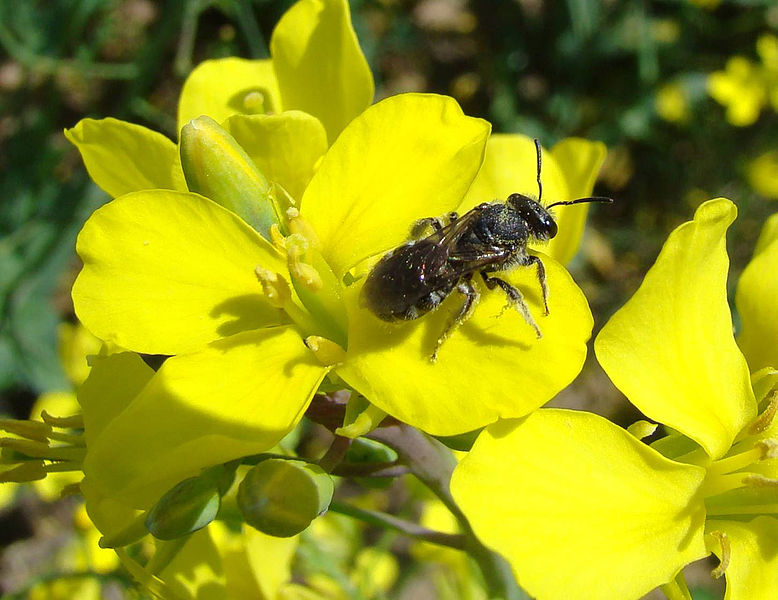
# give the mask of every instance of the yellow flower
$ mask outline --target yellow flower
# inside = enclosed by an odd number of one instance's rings
[[[756,372],[766,368],[778,368],[778,346],[775,342],[778,338],[778,317],[774,308],[775,300],[778,295],[778,214],[774,214],[767,221],[764,226],[752,259],[743,272],[739,281],[735,298],[736,306],[742,322],[742,329],[738,342],[752,370]]]
[[[463,115],[452,98],[411,94],[389,98],[369,108],[345,129],[323,159],[287,224],[293,233],[271,245],[233,213],[196,194],[155,190],[125,195],[95,212],[80,234],[77,249],[85,264],[72,292],[78,316],[96,335],[129,350],[173,356],[89,447],[92,483],[137,500],[160,497],[173,474],[180,480],[208,466],[269,449],[298,422],[323,378],[331,370],[379,409],[433,434],[451,435],[479,428],[501,417],[522,416],[540,406],[574,378],[582,365],[592,322],[586,301],[563,267],[551,258],[545,260],[550,291],[550,316],[539,316],[544,336],[540,341],[518,312],[502,313],[506,298],[486,291],[472,318],[448,339],[436,365],[427,360],[436,338],[461,300],[454,293],[439,310],[415,321],[388,325],[360,305],[359,297],[364,274],[382,253],[406,241],[409,226],[420,218],[469,208],[466,193],[481,167],[490,125]],[[569,185],[553,159],[556,153],[569,168],[575,193],[594,179],[589,169],[601,159],[601,147],[573,140],[546,157],[544,175],[545,198],[566,198]],[[517,269],[508,278],[525,291],[532,313],[542,315],[540,292],[534,269]],[[535,192],[535,158],[530,159],[511,191]],[[533,142],[525,137],[523,154],[532,155]]]
[[[765,153],[756,158],[749,163],[746,170],[747,179],[753,190],[764,197],[771,199],[778,199],[778,151],[773,150]]]
[[[287,11],[274,29],[270,45],[272,59],[256,60],[229,58],[205,61],[192,72],[185,83],[179,100],[177,132],[193,118],[206,114],[220,123],[236,115],[245,117],[252,127],[252,144],[243,145],[265,175],[281,184],[296,199],[300,190],[287,185],[285,166],[298,164],[294,147],[285,146],[297,132],[318,142],[307,146],[318,158],[346,125],[372,102],[374,90],[373,79],[357,41],[346,0],[300,0]],[[187,190],[176,144],[161,134],[138,125],[108,118],[103,120],[84,119],[64,134],[79,150],[92,180],[112,197],[146,189]],[[283,111],[290,111],[296,118],[278,119]],[[242,143],[240,124],[231,132]],[[267,134],[272,136],[273,146],[266,142]],[[255,136],[258,130],[266,135]]]
[[[667,121],[675,123],[682,123],[688,120],[690,115],[689,106],[689,100],[685,88],[678,82],[664,84],[658,91],[656,95],[655,102],[656,110],[660,117]]]
[[[593,414],[562,410],[540,410],[521,421],[503,421],[488,428],[454,473],[451,490],[481,539],[508,558],[521,585],[537,598],[638,598],[660,584],[675,598],[686,598],[680,570],[687,564],[712,552],[721,557],[730,599],[766,599],[778,596],[776,522],[778,469],[775,412],[774,374],[756,374],[752,383],[746,361],[735,343],[726,295],[727,259],[724,236],[737,211],[726,198],[703,203],[692,221],[674,230],[637,293],[605,326],[594,344],[598,360],[618,388],[645,414],[669,426],[675,432],[649,446],[637,440],[656,428],[644,422],[626,431]]]
[[[721,104],[727,106],[727,120],[732,124],[738,126],[747,126],[754,123],[764,107],[771,105],[774,110],[778,111],[778,38],[770,34],[763,34],[757,41],[757,50],[762,64],[757,64],[742,56],[735,56],[729,59],[724,71],[716,71],[708,76],[708,90],[711,96]]]

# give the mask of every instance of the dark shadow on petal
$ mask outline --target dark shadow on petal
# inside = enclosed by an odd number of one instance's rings
[[[246,294],[228,299],[215,306],[208,315],[217,319],[226,315],[234,318],[223,323],[216,329],[221,336],[227,337],[241,332],[287,323],[288,319],[283,311],[270,305],[261,294]]]

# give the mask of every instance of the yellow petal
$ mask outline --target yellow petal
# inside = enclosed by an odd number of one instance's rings
[[[742,321],[742,329],[738,342],[748,362],[749,367],[753,373],[765,367],[778,367],[778,348],[775,342],[778,337],[778,314],[775,309],[776,299],[778,295],[778,215],[773,215],[766,223],[757,245],[754,256],[740,277],[735,298],[737,309]]]
[[[756,404],[751,387],[748,367],[733,338],[731,317],[726,295],[728,260],[725,244],[725,232],[736,216],[736,207],[725,198],[705,202],[697,211],[693,221],[683,224],[670,235],[654,265],[633,297],[607,323],[595,341],[595,349],[599,361],[615,385],[646,415],[679,431],[697,442],[714,458],[720,457],[728,450],[737,434],[756,415]]]
[[[533,139],[527,136],[518,134],[491,134],[488,139],[482,166],[463,200],[456,209],[461,215],[482,202],[503,201],[512,193],[521,193],[534,198],[538,197],[536,148]],[[547,204],[553,201],[568,199],[568,192],[565,180],[554,157],[547,151],[543,149],[541,176],[543,187],[542,203]]]
[[[111,196],[115,197],[139,190],[156,189],[187,190],[177,158],[178,150],[174,143],[161,134],[141,126],[111,118],[101,120],[83,119],[73,128],[64,131],[66,138],[78,148],[90,176],[98,186]]]
[[[549,315],[544,317],[540,288],[534,267],[520,267],[509,273],[498,273],[522,292],[543,335],[539,341],[534,330],[514,308],[506,309],[507,298],[501,290],[486,290],[477,277],[476,285],[483,294],[470,319],[456,330],[441,346],[436,364],[429,361],[437,340],[462,304],[464,298],[456,291],[435,311],[415,321],[385,323],[360,306],[358,284],[349,288],[346,299],[349,312],[349,345],[345,364],[336,368],[339,375],[377,407],[399,419],[434,435],[453,435],[471,431],[498,419],[524,416],[549,400],[579,374],[586,355],[586,342],[591,334],[592,318],[586,300],[565,269],[552,259],[543,256],[549,291]]]
[[[237,332],[279,323],[283,315],[265,301],[253,270],[259,265],[274,272],[284,272],[285,264],[270,244],[235,215],[217,204],[194,194],[159,191],[150,191],[126,195],[97,210],[89,219],[78,237],[77,250],[85,265],[73,287],[74,308],[84,326],[100,338],[131,350],[155,354],[175,354],[194,350],[208,342]]]
[[[554,146],[551,150],[551,154],[559,166],[567,185],[568,196],[564,198],[546,198],[548,203],[560,200],[570,200],[591,196],[596,178],[608,152],[603,142],[593,142],[578,138],[567,138]],[[590,204],[584,203],[571,206],[560,206],[553,209],[559,232],[557,236],[550,242],[546,252],[564,264],[568,263],[577,252],[583,233]]]
[[[233,57],[220,59],[208,60],[201,63],[190,73],[182,89],[178,109],[178,133],[189,120],[205,114],[220,123],[235,114],[249,114],[275,112],[282,110],[276,77],[270,60],[249,60]]]
[[[155,373],[137,354],[126,352],[104,356],[93,357],[93,367],[88,378],[78,390],[78,400],[83,414],[85,435],[88,449],[102,433],[103,429],[130,404],[146,385]]]
[[[69,381],[74,385],[80,385],[85,380],[89,373],[88,356],[99,352],[102,342],[90,333],[79,323],[73,324],[63,321],[58,327],[58,353],[60,361]],[[63,416],[68,416],[62,413],[51,413]]]
[[[671,580],[684,565],[706,555],[703,538],[704,506],[693,499],[705,475],[703,468],[672,462],[600,416],[581,412],[549,409],[535,412],[523,421],[504,421],[489,427],[477,440],[471,452],[456,467],[451,484],[452,493],[481,540],[508,559],[521,586],[533,596],[540,598],[635,600],[657,586]]]
[[[277,327],[243,333],[215,342],[201,352],[169,358],[140,394],[103,429],[99,437],[91,444],[83,470],[94,484],[135,506],[148,506],[177,482],[196,474],[203,468],[266,450],[274,445],[298,422],[326,371],[307,349],[293,327]]]
[[[316,163],[327,150],[327,141],[326,132],[320,122],[314,117],[299,111],[288,111],[277,115],[232,116],[225,124],[226,128],[254,162],[267,179],[281,185],[298,203],[313,174]]]
[[[729,542],[731,555],[725,573],[727,585],[725,600],[772,600],[778,596],[778,520],[772,517],[761,516],[747,522],[723,521],[713,520],[708,523],[708,530],[716,530],[726,534]],[[721,558],[720,550],[713,549],[715,553]]]
[[[338,276],[363,259],[403,243],[416,219],[444,214],[456,208],[479,169],[490,125],[483,120],[466,117],[453,99],[442,96],[418,94],[403,94],[388,98],[371,107],[350,124],[327,153],[304,194],[301,211],[306,220],[313,226],[322,244],[322,253]]]
[[[274,30],[270,44],[274,67],[282,97],[284,110],[297,109],[315,116],[324,124],[331,144],[348,123],[371,104],[374,92],[373,78],[352,26],[348,2],[344,0],[300,0],[285,13]]]

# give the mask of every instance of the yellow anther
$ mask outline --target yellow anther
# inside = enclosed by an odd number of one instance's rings
[[[43,422],[27,420],[0,419],[0,429],[12,434],[17,435],[21,437],[40,442],[45,442],[52,430],[51,426]]]
[[[246,114],[265,114],[265,95],[259,91],[255,90],[247,93],[243,98],[243,109]]]
[[[297,234],[305,238],[313,248],[320,248],[320,242],[314,230],[306,220],[302,218],[298,209],[294,207],[291,207],[286,210],[286,215],[289,226],[289,231],[293,234]]]
[[[323,286],[322,278],[316,269],[310,265],[301,261],[301,259],[308,250],[309,244],[305,237],[298,233],[294,233],[286,238],[286,246],[289,272],[296,284],[301,284],[311,291],[316,292],[320,290]]]
[[[303,256],[309,249],[309,244],[306,238],[302,235],[298,233],[294,233],[285,238],[285,245],[287,253],[290,257],[299,258]]]
[[[658,429],[658,424],[649,422],[644,420],[639,420],[628,427],[627,431],[637,439],[641,440],[652,435]]]
[[[272,224],[269,231],[272,244],[279,250],[284,250],[286,247],[285,239],[279,228],[278,224]]]
[[[766,438],[768,439],[761,440],[756,443],[756,446],[762,450],[762,454],[761,459],[764,460],[769,459],[778,458],[778,440],[771,438]]]
[[[743,479],[743,484],[749,487],[762,488],[778,488],[778,479],[768,477],[758,474],[748,474]]]
[[[326,366],[331,366],[341,363],[345,360],[346,354],[345,350],[340,346],[334,342],[324,337],[315,336],[310,336],[305,339],[305,344],[314,354],[319,361]]]
[[[259,266],[255,267],[255,274],[263,289],[264,296],[271,305],[282,309],[291,299],[291,293],[288,282],[279,274]]]
[[[289,269],[291,275],[297,283],[300,283],[312,292],[317,292],[323,288],[323,281],[317,270],[310,265],[301,262],[297,260],[290,260]]]
[[[53,416],[44,410],[41,413],[42,420],[53,427],[56,427],[66,429],[84,429],[83,415],[76,415],[65,417],[59,417]]]
[[[720,547],[721,552],[720,563],[716,568],[712,570],[711,574],[713,578],[717,579],[724,575],[727,568],[730,562],[731,552],[730,543],[726,533],[717,530],[709,533],[708,535],[716,541]]]
[[[768,429],[772,423],[778,409],[778,390],[774,390],[771,394],[769,402],[765,410],[760,414],[748,425],[747,430],[749,434],[754,435],[761,433]]]

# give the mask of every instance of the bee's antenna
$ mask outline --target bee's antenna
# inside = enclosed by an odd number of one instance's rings
[[[536,148],[537,162],[537,172],[538,196],[538,202],[540,203],[542,199],[542,194],[541,171],[541,146],[538,139],[535,137],[534,142]]]
[[[606,203],[613,203],[613,199],[606,197],[587,197],[568,201],[564,201],[556,202],[551,204],[546,207],[547,209],[558,205],[571,205],[581,203],[597,202]]]

